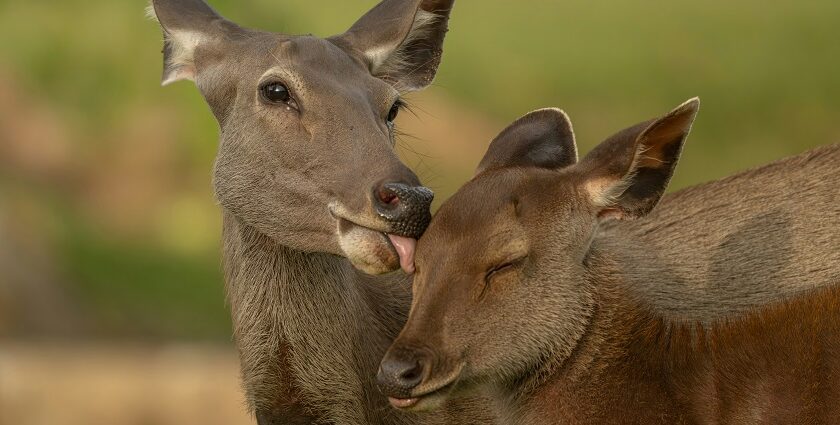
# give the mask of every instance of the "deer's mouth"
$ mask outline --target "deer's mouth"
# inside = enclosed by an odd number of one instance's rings
[[[386,225],[382,225],[375,220],[366,220],[351,216],[342,208],[334,204],[330,208],[330,212],[337,222],[337,234],[340,247],[346,256],[357,269],[369,274],[381,274],[390,272],[401,268],[405,273],[410,274],[414,272],[414,254],[416,239],[397,235],[389,232]]]
[[[434,383],[422,384],[418,387],[419,394],[415,394],[408,398],[388,397],[389,404],[397,409],[411,411],[423,411],[436,409],[448,399],[460,376],[461,366],[450,375],[442,380],[442,382],[435,384]]]

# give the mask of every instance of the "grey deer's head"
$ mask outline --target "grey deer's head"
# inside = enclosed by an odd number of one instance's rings
[[[330,253],[347,257],[357,268],[372,274],[389,272],[402,266],[411,272],[414,243],[430,221],[429,208],[433,195],[397,157],[394,151],[394,120],[402,106],[401,93],[422,89],[431,83],[441,59],[442,47],[453,0],[384,0],[342,34],[324,39],[308,35],[288,35],[243,28],[219,15],[202,0],[153,0],[151,10],[165,32],[163,85],[182,80],[194,80],[220,125],[221,140],[214,171],[214,192],[223,209],[281,244],[303,251]]]

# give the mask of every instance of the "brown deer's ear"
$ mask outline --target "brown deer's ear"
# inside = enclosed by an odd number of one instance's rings
[[[373,75],[389,82],[402,91],[412,91],[421,89],[429,85],[433,80],[441,60],[444,38],[447,31],[449,16],[455,0],[384,0],[363,16],[346,33],[330,38],[340,45],[347,45],[356,52],[360,53]]]
[[[236,31],[239,27],[223,18],[202,0],[153,0],[147,11],[148,15],[159,22],[163,30],[164,36],[164,68],[162,80],[162,84],[167,85],[178,80],[188,80],[195,81],[197,71],[196,50],[216,46],[232,31]]]
[[[583,158],[579,165],[584,175],[584,187],[599,210],[599,217],[608,218],[631,219],[643,216],[650,212],[661,198],[672,176],[683,146],[699,108],[699,98],[694,98],[687,101],[663,117],[642,123],[624,130],[604,141]]]
[[[491,169],[510,167],[518,167],[561,168],[577,163],[577,152],[572,125],[568,117],[562,110],[554,108],[547,108],[534,111],[520,118],[505,129],[492,141],[484,157],[476,170],[476,175]]]

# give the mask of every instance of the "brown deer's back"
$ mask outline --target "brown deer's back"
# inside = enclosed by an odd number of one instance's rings
[[[650,215],[635,221],[618,223],[609,231],[632,239],[636,245],[645,247],[643,257],[625,259],[644,276],[658,275],[657,280],[638,286],[642,296],[664,312],[708,323],[720,318],[737,315],[750,309],[782,300],[811,289],[829,286],[840,281],[840,162],[840,143],[816,149],[720,180],[689,188],[666,196]]]

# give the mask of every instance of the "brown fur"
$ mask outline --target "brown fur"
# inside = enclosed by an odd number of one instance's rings
[[[597,311],[574,353],[546,378],[534,377],[504,390],[508,405],[508,421],[519,424],[600,424],[605,423],[668,424],[832,424],[840,418],[840,287],[821,289],[732,318],[705,325],[701,323],[665,317],[625,288],[626,282],[612,281],[614,270],[598,277]]]
[[[380,370],[395,370],[395,364],[418,364],[417,384],[397,374],[380,374],[380,387],[395,399],[412,401],[409,410],[430,410],[453,398],[484,391],[494,396],[506,424],[594,423],[675,423],[708,424],[775,423],[835,423],[840,412],[840,263],[834,260],[840,211],[832,204],[840,171],[830,166],[840,154],[840,146],[828,147],[674,196],[670,209],[657,215],[654,208],[671,176],[700,103],[695,98],[662,117],[616,133],[577,163],[571,126],[560,111],[540,110],[515,122],[492,143],[477,175],[441,207],[418,247],[412,309],[405,327],[384,358]],[[740,221],[760,217],[776,206],[752,201],[719,200],[714,197],[733,189],[766,185],[791,171],[795,176],[790,181],[807,185],[810,180],[828,180],[793,200],[780,200],[779,210],[787,214],[807,206],[818,209],[802,215],[816,218],[813,248],[783,252],[783,247],[768,247],[783,224],[771,219],[761,227],[728,236],[749,238],[698,253],[684,254],[704,241],[724,238],[724,229],[740,229]],[[748,273],[787,280],[815,278],[811,290],[785,291]],[[722,217],[712,223],[732,222],[719,228],[704,228],[690,218],[706,219],[712,213],[742,212],[746,217]],[[684,244],[664,247],[656,243],[657,217],[667,218],[667,238]],[[686,266],[687,285],[668,267],[683,257],[697,261]],[[687,241],[679,231],[681,220],[693,223],[686,232],[702,242]],[[797,227],[790,239],[808,238],[809,230]],[[791,258],[787,263],[777,264],[780,251]],[[681,213],[677,199],[692,200]],[[725,282],[708,281],[729,275]],[[737,299],[726,304],[729,292]],[[780,199],[765,191],[766,199]],[[793,173],[788,167],[806,167]]]
[[[665,196],[650,214],[637,220],[613,222],[603,232],[617,238],[633,238],[637,244],[649,248],[637,254],[632,251],[622,253],[626,261],[637,264],[639,273],[645,275],[656,274],[657,278],[641,288],[658,309],[703,322],[708,322],[807,291],[837,283],[840,279],[840,248],[840,234],[837,230],[840,193],[840,169],[840,145],[834,144],[817,148],[801,154],[719,180],[685,189]]]

